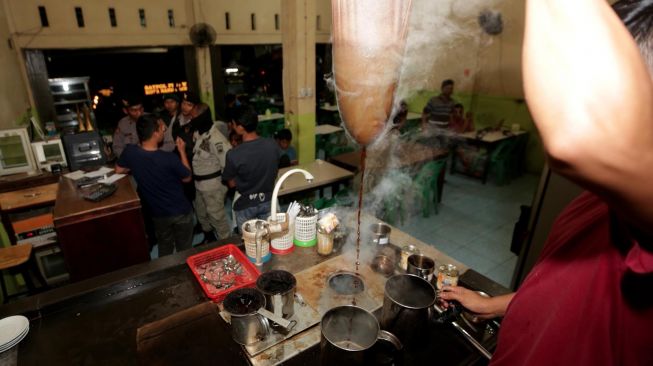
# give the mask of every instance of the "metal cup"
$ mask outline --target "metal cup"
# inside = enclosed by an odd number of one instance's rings
[[[248,288],[242,288],[234,291],[228,294],[223,303],[225,310],[230,314],[231,318],[232,337],[235,342],[245,345],[249,345],[265,339],[270,332],[269,324],[266,318],[258,314],[258,310],[265,307],[265,298],[263,294],[256,289]]]
[[[281,270],[270,270],[260,275],[256,283],[257,288],[264,294],[266,302],[265,308],[276,316],[288,319],[294,314],[294,297],[296,286],[296,278],[289,272]]]
[[[333,308],[325,313],[321,321],[321,341],[320,345],[321,353],[320,361],[322,366],[331,365],[343,366],[348,365],[361,365],[370,364],[370,350],[379,339],[391,343],[397,352],[402,350],[402,344],[393,334],[380,329],[377,319],[370,312],[355,306],[347,305]]]
[[[436,292],[433,286],[422,278],[415,275],[402,274],[391,277],[386,281],[381,321],[382,329],[389,331],[396,335],[406,348],[424,340],[424,334],[427,334],[434,311],[433,306],[436,300]]]
[[[434,260],[426,256],[419,254],[414,254],[409,256],[407,262],[407,274],[411,274],[419,276],[427,281],[432,284],[434,277],[435,264]]]
[[[369,226],[372,233],[372,240],[373,244],[381,245],[385,245],[389,243],[389,239],[391,228],[389,225],[382,223],[376,223]]]

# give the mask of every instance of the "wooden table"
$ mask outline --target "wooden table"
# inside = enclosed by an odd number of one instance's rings
[[[18,190],[14,191],[6,192],[0,194],[0,210],[2,221],[10,241],[12,245],[16,244],[16,238],[10,216],[11,213],[52,205],[54,205],[57,193],[58,183],[51,183],[45,185]]]
[[[117,189],[114,194],[98,202],[87,201],[82,197],[84,190],[78,189],[72,180],[64,178],[60,183],[54,210],[54,224],[62,250],[72,281],[77,281],[149,260],[149,247],[146,239],[140,201],[128,177],[116,181]]]
[[[331,185],[333,195],[337,192],[339,184],[350,180],[354,177],[353,173],[328,162],[323,161],[318,159],[310,163],[279,169],[278,176],[282,175],[290,169],[299,168],[306,170],[314,176],[313,182],[308,182],[302,174],[293,174],[286,179],[279,191],[279,196],[301,192],[309,190],[320,189],[320,196],[323,196],[323,188],[327,186]]]
[[[487,148],[487,158],[484,165],[481,177],[482,183],[485,184],[488,176],[490,163],[490,157],[494,149],[502,142],[515,138],[528,133],[525,131],[520,131],[514,132],[506,130],[499,130],[497,131],[490,131],[484,134],[481,139],[477,138],[478,131],[474,131],[458,134],[453,134],[451,139],[452,145],[452,151],[454,151],[450,170],[451,174],[455,174],[455,167],[458,156],[455,152],[458,146],[465,144]]]
[[[331,105],[325,106],[327,105],[323,105],[319,107],[321,109],[328,112],[338,112],[338,106],[336,105]]]
[[[388,159],[387,154],[382,153],[376,154],[372,153],[368,153],[366,160],[366,181],[368,177],[380,176],[375,171],[384,171],[388,169],[393,169],[416,168],[427,162],[447,158],[450,151],[446,149],[431,147],[418,143],[411,143],[413,144],[398,145],[394,147],[392,153],[398,159]],[[336,165],[356,173],[360,168],[361,151],[355,151],[330,157],[329,161]],[[441,202],[445,178],[444,169],[438,180],[438,202]]]
[[[271,113],[270,115],[266,114],[258,115],[258,120],[259,122],[272,121],[270,120],[284,119],[284,114],[280,113]]]
[[[342,127],[326,124],[324,125],[319,125],[315,127],[315,134],[318,135],[326,135],[343,131],[345,130]]]
[[[396,146],[392,154],[398,157],[393,167],[388,165],[388,157],[381,154],[377,155],[369,153],[366,162],[366,169],[402,168],[417,165],[422,163],[447,157],[448,153],[448,149],[430,147],[419,143],[415,143],[400,146]],[[357,173],[360,167],[361,151],[354,151],[337,155],[329,158],[329,161],[339,166]]]
[[[45,171],[31,175],[26,173],[22,173],[5,176],[0,177],[0,193],[20,190],[33,187],[37,187],[59,182],[60,175]],[[62,175],[69,171],[65,169],[61,174]]]

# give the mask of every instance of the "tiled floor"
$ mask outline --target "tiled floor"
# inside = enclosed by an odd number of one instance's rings
[[[458,175],[447,175],[442,202],[439,207],[439,214],[424,218],[418,214],[408,219],[400,228],[418,239],[431,245],[497,282],[509,287],[517,256],[510,251],[510,244],[514,225],[520,215],[520,205],[530,205],[540,177],[533,175],[524,175],[503,186],[498,186],[490,182],[484,185],[478,180]]]

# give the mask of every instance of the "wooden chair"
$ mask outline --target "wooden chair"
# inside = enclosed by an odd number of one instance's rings
[[[25,292],[8,295],[7,288],[5,281],[5,274],[16,275],[21,274],[27,287],[27,294],[32,295],[38,290],[33,281],[30,270],[35,272],[36,277],[42,286],[46,287],[45,282],[38,271],[35,264],[35,259],[33,255],[33,248],[31,244],[21,244],[12,246],[0,248],[0,276],[2,276],[0,283],[2,289],[3,303],[6,303],[11,297],[15,297],[24,294]]]

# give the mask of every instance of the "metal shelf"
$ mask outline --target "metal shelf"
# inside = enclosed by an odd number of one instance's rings
[[[86,99],[77,99],[79,100],[65,101],[55,102],[54,105],[60,105],[73,104],[86,103],[90,101]]]

